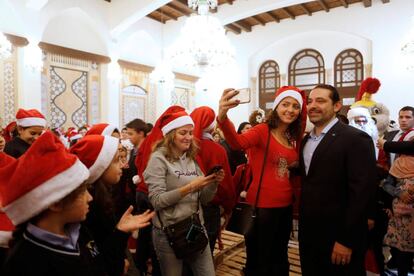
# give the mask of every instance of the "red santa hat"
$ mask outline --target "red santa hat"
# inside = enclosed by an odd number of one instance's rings
[[[177,112],[173,112],[169,114],[165,114],[165,115],[162,122],[160,126],[162,131],[163,135],[165,135],[171,131],[180,127],[187,125],[193,125],[194,127],[194,123],[191,117],[184,111],[181,111]]]
[[[3,135],[5,139],[6,142],[9,142],[12,138],[12,134],[17,125],[15,121],[14,121],[10,123],[4,128],[4,133]]]
[[[304,93],[299,89],[293,86],[283,86],[276,91],[275,98],[271,109],[275,109],[280,102],[285,98],[287,97],[291,97],[297,100],[300,105],[301,109],[303,107],[305,100],[304,102],[305,97]]]
[[[67,136],[67,137],[69,141],[70,142],[71,142],[78,139],[82,138],[83,136],[76,131],[74,130],[73,130],[69,132]]]
[[[46,209],[52,204],[57,202],[65,197],[81,185],[89,177],[89,173],[87,169],[75,155],[68,153],[64,146],[56,136],[49,131],[47,131],[40,136],[20,158],[8,162],[0,167],[0,204],[2,208],[14,225],[18,225],[39,214]],[[0,158],[4,158],[3,153],[1,153]]]
[[[209,107],[205,106],[201,106],[193,110],[193,111],[190,115],[193,120],[195,125],[194,128],[193,133],[196,138],[201,139],[203,135],[203,132],[208,132],[215,128],[215,113],[213,109]]]
[[[39,126],[46,127],[46,120],[44,116],[37,110],[35,109],[25,110],[20,108],[16,114],[16,122],[18,126],[24,127]]]
[[[0,247],[2,247],[7,248],[10,240],[12,238],[12,234],[15,228],[14,226],[10,220],[5,213],[0,211]],[[0,167],[2,167],[9,163],[9,162],[13,162],[15,159],[9,155],[3,154],[0,157]]]
[[[106,123],[99,123],[101,124],[96,124],[91,127],[87,132],[85,135],[104,135],[111,136],[114,131],[117,130],[116,126],[111,125]]]
[[[119,139],[110,136],[94,135],[87,135],[70,148],[69,151],[77,156],[84,165],[89,169],[90,175],[87,181],[89,183],[94,183],[105,171],[109,166],[118,150],[119,146]]]

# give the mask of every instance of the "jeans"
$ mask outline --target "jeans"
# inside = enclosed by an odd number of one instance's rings
[[[172,248],[171,247],[164,232],[160,228],[153,227],[152,231],[152,235],[154,247],[160,264],[161,271],[163,276],[181,276],[183,268],[183,262],[190,266],[194,276],[215,276],[215,270],[211,253],[207,244],[205,250],[197,255],[187,259],[177,259]]]

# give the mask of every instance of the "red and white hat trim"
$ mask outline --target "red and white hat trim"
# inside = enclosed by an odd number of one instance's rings
[[[102,132],[102,135],[111,136],[113,132],[116,128],[116,126],[109,124],[107,124],[109,125],[105,127]]]
[[[297,100],[300,105],[300,107],[301,109],[303,105],[303,101],[302,96],[298,91],[292,90],[287,90],[282,92],[275,98],[275,99],[272,106],[272,109],[275,109],[280,102],[285,98],[287,97],[291,97]]]
[[[40,213],[52,204],[62,199],[73,191],[83,183],[89,176],[89,170],[83,165],[81,161],[77,159],[75,163],[69,168],[48,180],[2,208],[14,225],[18,225]]]
[[[42,118],[36,117],[26,117],[28,118],[17,119],[16,121],[17,125],[23,127],[40,126],[46,127],[46,120]]]
[[[72,136],[68,139],[71,141],[79,139],[83,137],[81,134],[77,134]]]
[[[119,146],[119,139],[111,136],[105,136],[103,144],[101,149],[96,160],[93,165],[89,169],[90,175],[87,181],[89,183],[94,183],[105,171],[109,166],[118,150]]]
[[[163,135],[165,135],[171,131],[172,130],[186,125],[190,125],[194,126],[194,123],[191,117],[187,115],[188,116],[181,116],[173,120],[161,128]]]
[[[371,118],[371,115],[367,108],[363,107],[354,107],[350,109],[349,110],[347,114],[347,118],[350,119],[355,118],[353,117],[358,117],[363,116],[367,118]]]

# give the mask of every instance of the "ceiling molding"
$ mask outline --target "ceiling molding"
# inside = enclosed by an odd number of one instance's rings
[[[28,39],[24,37],[14,35],[6,33],[3,33],[10,42],[12,44],[15,46],[19,47],[23,47],[28,45],[29,43]]]
[[[64,47],[44,42],[40,42],[38,45],[42,50],[46,52],[51,53],[62,55],[78,59],[88,60],[93,61],[98,63],[102,63],[106,64],[111,62],[111,59],[109,57],[92,53]]]

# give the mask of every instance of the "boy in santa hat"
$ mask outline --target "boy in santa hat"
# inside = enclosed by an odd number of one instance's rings
[[[16,122],[17,126],[18,136],[14,137],[11,141],[7,142],[5,147],[4,152],[16,158],[20,157],[41,134],[44,130],[46,126],[46,119],[38,110],[34,109],[29,110],[19,109],[16,115]]]

